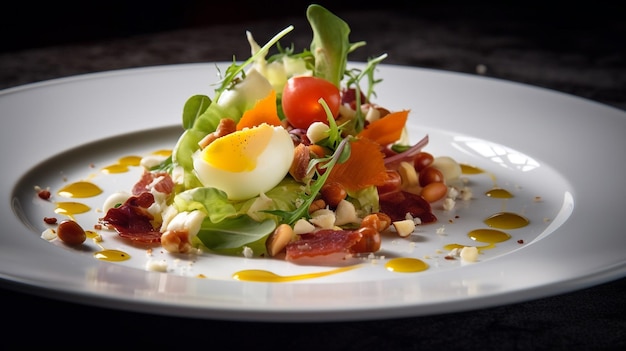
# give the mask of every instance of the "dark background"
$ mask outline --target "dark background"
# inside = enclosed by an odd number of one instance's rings
[[[12,51],[54,45],[120,38],[141,34],[185,28],[221,25],[258,19],[281,18],[288,16],[303,16],[310,1],[289,0],[259,1],[242,0],[228,1],[185,0],[177,1],[114,1],[73,3],[50,1],[43,3],[24,2],[13,3],[0,14],[0,52]],[[526,34],[547,45],[555,45],[554,36],[561,36],[563,46],[571,45],[573,41],[581,43],[591,39],[586,33],[602,31],[606,35],[592,39],[604,41],[607,47],[624,46],[624,15],[619,2],[613,1],[576,2],[526,1],[462,1],[458,0],[426,1],[414,1],[410,0],[369,2],[349,0],[345,1],[317,1],[337,14],[348,11],[391,9],[402,15],[444,21],[464,19],[488,24],[494,31],[515,30],[515,22],[523,21],[531,23],[536,27]]]

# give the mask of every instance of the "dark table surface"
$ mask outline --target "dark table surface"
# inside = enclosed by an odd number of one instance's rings
[[[369,349],[380,346],[388,350],[435,349],[533,350],[538,349],[619,349],[626,346],[626,278],[559,295],[492,308],[440,315],[386,320],[322,323],[261,323],[206,320],[163,316],[89,306],[2,288],[3,339],[19,349],[39,346],[81,348],[177,347],[211,348],[221,345],[246,349],[268,348],[307,349]],[[556,90],[626,110],[626,27],[615,8],[578,9],[569,13],[558,8],[542,9],[457,6],[444,1],[445,6],[405,6],[394,9],[355,10],[342,7],[337,13],[349,23],[352,29],[351,40],[367,40],[367,53],[389,53],[386,63],[407,65],[489,76]],[[131,14],[113,30],[78,36],[79,28],[48,28],[57,35],[44,42],[3,31],[5,47],[0,51],[0,89],[35,82],[85,73],[145,66],[230,60],[234,56],[245,59],[249,54],[244,31],[251,30],[256,38],[269,37],[291,23],[297,28],[290,36],[297,48],[309,47],[310,35],[303,11],[272,16],[241,16],[231,21],[211,21],[201,13],[206,8],[197,8],[194,16],[187,14],[188,25],[157,26],[152,30],[130,30]],[[26,330],[26,338],[9,335]],[[357,55],[351,59],[357,61],[367,59]]]

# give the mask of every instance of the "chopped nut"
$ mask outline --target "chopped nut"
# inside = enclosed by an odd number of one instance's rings
[[[227,135],[236,131],[236,125],[235,121],[229,118],[222,118],[219,123],[215,131],[207,135],[198,143],[201,149],[205,148],[207,146],[216,139],[223,136]]]
[[[267,251],[270,256],[274,256],[281,252],[294,237],[294,232],[292,228],[287,224],[283,223],[277,227],[274,231],[268,238],[266,242],[266,247]]]
[[[401,177],[402,181],[402,188],[412,188],[419,185],[419,178],[414,166],[410,163],[403,161],[398,165],[398,171]]]
[[[345,200],[341,200],[337,206],[335,213],[336,214],[335,225],[339,226],[351,223],[359,223],[360,219],[357,214],[354,205],[349,201]]]
[[[406,237],[410,235],[415,229],[415,222],[411,219],[404,219],[406,220],[395,221],[392,223],[395,229],[399,236],[404,237]]]
[[[326,207],[326,202],[322,199],[318,199],[314,201],[313,201],[309,208],[308,212],[311,213],[315,212],[319,210],[327,208]]]
[[[297,181],[302,181],[308,177],[307,171],[310,159],[310,154],[309,147],[303,144],[298,144],[294,150],[294,157],[291,165],[289,170],[289,174]]]

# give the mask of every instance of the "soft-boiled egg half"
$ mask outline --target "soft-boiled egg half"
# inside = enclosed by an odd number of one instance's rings
[[[265,122],[255,127],[247,128],[218,138],[203,149],[193,154],[193,163],[196,174],[201,183],[206,187],[213,187],[224,191],[230,200],[245,200],[259,195],[275,187],[288,173],[293,160],[294,146],[291,136],[282,126],[271,126]]]

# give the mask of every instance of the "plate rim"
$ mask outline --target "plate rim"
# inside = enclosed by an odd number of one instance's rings
[[[452,301],[437,303],[427,306],[416,304],[408,306],[379,306],[374,309],[362,309],[354,308],[339,312],[336,308],[317,311],[285,311],[278,309],[241,309],[233,311],[204,307],[197,311],[192,306],[184,309],[168,300],[143,300],[130,302],[123,296],[116,296],[105,298],[99,292],[65,290],[36,281],[31,277],[20,277],[0,269],[0,285],[19,290],[64,299],[69,297],[78,298],[83,303],[108,307],[134,310],[149,313],[160,313],[193,317],[228,319],[252,318],[256,320],[322,321],[337,320],[372,319],[424,315],[458,311],[511,303],[568,292],[617,279],[626,276],[626,256],[613,256],[617,261],[579,276],[550,282],[536,286],[530,285],[515,291],[503,292],[493,295],[483,295],[472,300],[473,306],[464,305],[462,301]],[[15,94],[23,94],[35,89],[46,89],[57,87],[61,85],[91,82],[101,79],[108,80],[124,77],[129,78],[153,74],[163,74],[187,71],[205,72],[212,65],[228,63],[220,62],[212,62],[144,67],[89,73],[68,77],[64,77],[0,90],[0,104],[4,97]],[[494,78],[408,66],[382,64],[380,68],[387,71],[398,70],[407,70],[417,74],[426,73],[435,77],[458,78],[493,85],[506,89],[512,87],[551,97],[557,96],[567,102],[582,104],[592,109],[615,115],[625,125],[626,112],[613,107],[582,98],[544,88]],[[5,246],[11,242],[0,233],[0,252],[4,252],[0,257],[0,263],[7,257]],[[10,195],[9,200],[2,203],[3,214],[9,208],[13,216]],[[17,181],[11,178],[12,185],[11,190]],[[4,186],[1,194],[6,198]],[[41,240],[35,246],[46,243]],[[494,298],[498,303],[487,301]],[[10,259],[18,259],[12,255]]]

